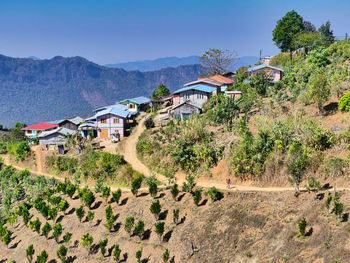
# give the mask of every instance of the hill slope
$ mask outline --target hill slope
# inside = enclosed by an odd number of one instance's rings
[[[127,70],[138,70],[142,72],[158,70],[163,68],[172,67],[176,67],[181,65],[185,65],[200,64],[199,56],[189,56],[181,58],[175,57],[168,57],[152,60],[136,61],[123,63],[109,64],[105,65],[106,67],[117,68],[121,68]],[[234,71],[243,66],[252,65],[258,61],[258,57],[245,56],[239,58],[231,70]]]
[[[7,57],[0,55],[0,123],[6,126],[12,125],[17,121],[29,124],[41,121],[48,121],[76,115],[86,115],[91,114],[91,109],[101,106],[114,103],[116,101],[129,97],[149,95],[154,88],[162,82],[172,90],[179,88],[186,82],[195,79],[202,73],[199,65],[188,65],[175,68],[168,68],[156,71],[144,73],[137,71],[128,72],[122,69],[107,68],[91,62],[81,57],[63,58],[58,56],[48,60],[37,60]]]

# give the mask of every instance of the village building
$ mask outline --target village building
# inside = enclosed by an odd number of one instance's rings
[[[189,86],[182,88],[178,90],[173,93],[173,103],[174,107],[173,108],[178,105],[187,101],[189,101],[193,103],[202,107],[203,104],[208,101],[211,96],[217,94],[217,89],[218,88],[205,85],[199,84],[197,85]]]
[[[86,121],[80,125],[79,124],[78,130],[83,137],[86,138],[90,137],[91,138],[95,138],[98,136],[97,132],[98,128],[96,124],[96,120],[92,121],[93,120],[88,120]]]
[[[51,123],[59,125],[57,126],[59,127],[66,128],[72,130],[78,130],[80,123],[84,122],[84,119],[78,116],[77,116],[67,119],[60,120],[51,122]]]
[[[172,108],[171,115],[176,119],[184,120],[189,118],[190,115],[198,113],[196,114],[198,114],[202,112],[202,106],[196,104],[190,101],[186,101],[177,105]]]
[[[38,137],[39,137],[39,144],[42,145],[65,145],[68,139],[68,137],[73,135],[77,132],[76,131],[62,127],[58,127],[52,130],[42,132]]]
[[[248,68],[248,74],[251,75],[255,75],[263,71],[271,75],[272,79],[273,82],[277,82],[281,80],[284,70],[280,68],[264,64],[263,64]]]
[[[150,98],[144,97],[140,96],[142,97],[131,98],[133,99],[127,99],[117,102],[116,104],[126,105],[127,106],[130,113],[131,114],[136,114],[140,112],[141,111],[146,111],[150,106],[152,102]]]
[[[41,122],[43,123],[39,123],[22,128],[22,129],[25,133],[25,136],[28,138],[32,138],[30,139],[36,138],[43,132],[52,130],[58,127],[58,125],[56,124],[45,122]]]
[[[199,78],[198,80],[194,81],[184,84],[184,87],[188,87],[200,85],[205,86],[212,87],[216,89],[215,94],[218,94],[227,88],[227,84],[223,83],[223,82],[208,78]]]
[[[233,99],[238,99],[242,97],[242,92],[240,91],[225,91],[225,95],[230,98]]]

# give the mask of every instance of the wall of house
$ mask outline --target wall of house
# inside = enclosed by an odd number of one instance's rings
[[[39,131],[37,130],[25,130],[25,136],[29,138],[36,138],[38,135]]]
[[[123,136],[124,138],[125,130],[126,119],[123,118],[113,114],[107,114],[97,117],[96,124],[98,128],[98,137],[101,137],[101,130],[103,129],[107,129],[108,131],[108,138],[110,138],[111,134],[114,133],[118,132],[122,138]],[[119,119],[119,123],[114,123],[114,119]],[[101,121],[102,119],[106,119],[106,123],[102,123]]]
[[[39,144],[42,145],[61,145],[65,143],[67,139],[62,135],[58,133],[54,133],[54,134],[49,135],[43,138],[39,138]]]
[[[174,118],[179,119],[184,119],[184,115],[185,116],[191,115],[196,113],[200,113],[200,110],[198,108],[188,104],[184,104],[174,109],[173,114],[174,114]]]
[[[78,126],[71,122],[67,120],[65,121],[60,124],[59,123],[59,127],[63,127],[71,130],[77,130],[78,128]]]
[[[201,106],[202,105],[206,102],[207,102],[210,97],[210,94],[205,92],[194,90],[188,90],[190,91],[181,92],[180,95],[180,104],[188,100]]]
[[[178,94],[174,94],[173,97],[173,105],[175,106],[180,104],[180,95]]]
[[[270,74],[273,80],[273,82],[277,82],[277,81],[281,80],[282,74],[281,74],[282,72],[278,70],[274,70],[269,68],[261,68],[263,69],[259,69],[252,72],[252,74],[257,74],[259,72],[264,71],[269,74]]]

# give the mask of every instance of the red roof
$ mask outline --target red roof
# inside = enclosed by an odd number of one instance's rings
[[[234,83],[234,81],[228,78],[218,74],[217,75],[211,76],[210,79],[211,79],[222,82],[228,85],[230,85]]]
[[[42,123],[38,123],[30,126],[28,126],[24,128],[21,129],[23,130],[46,130],[58,127],[58,125],[56,124],[49,123],[43,122]]]

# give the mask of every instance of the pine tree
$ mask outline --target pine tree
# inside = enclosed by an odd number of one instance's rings
[[[155,218],[158,219],[159,217],[159,215],[161,211],[161,206],[159,202],[159,200],[158,200],[154,202],[153,202],[150,207],[150,210],[153,215],[154,213]]]
[[[76,214],[80,222],[81,222],[83,217],[84,217],[85,213],[83,206],[81,205],[80,207],[76,209]]]
[[[155,231],[157,234],[159,238],[159,242],[161,242],[161,238],[164,232],[164,227],[165,223],[163,222],[159,222],[155,223]]]
[[[63,263],[68,262],[65,260],[67,260],[66,258],[68,250],[66,249],[68,248],[63,245],[62,245],[58,248],[57,252],[57,256],[62,262]]]
[[[49,232],[53,229],[52,228],[51,225],[47,222],[46,222],[44,226],[42,228],[42,235],[44,235],[47,239],[48,237]]]
[[[176,201],[176,199],[179,193],[178,185],[176,184],[174,184],[171,188],[171,194],[174,200]]]
[[[114,260],[118,262],[119,262],[121,253],[121,250],[118,244],[117,243],[114,247],[113,256]]]
[[[99,246],[101,250],[102,255],[105,256],[106,251],[106,247],[108,243],[108,238],[107,238],[103,240],[102,239],[99,243]]]
[[[121,189],[117,189],[119,190],[112,192],[112,194],[114,202],[116,202],[118,204],[122,194]]]
[[[29,263],[32,263],[34,252],[35,254],[35,248],[34,250],[33,244],[32,244],[28,246],[26,250],[26,257]]]

